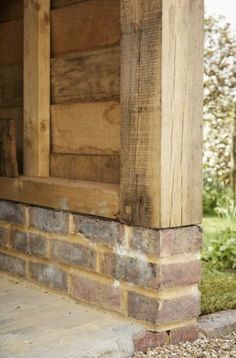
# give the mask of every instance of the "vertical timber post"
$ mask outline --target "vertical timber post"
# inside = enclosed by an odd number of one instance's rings
[[[202,201],[202,115],[203,83],[203,23],[204,17],[203,0],[121,0],[121,107],[122,123],[121,140],[122,144],[121,155],[121,195],[120,220],[130,224],[156,228],[182,226],[201,223]]]
[[[50,107],[50,0],[24,0],[24,176],[49,176],[49,129]]]

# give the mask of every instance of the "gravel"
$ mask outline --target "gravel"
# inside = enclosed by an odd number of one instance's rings
[[[153,350],[149,350],[146,354],[138,352],[134,356],[134,358],[151,358],[155,357],[162,358],[197,358],[195,357],[202,358],[206,357],[213,358],[227,358],[232,357],[236,358],[236,332],[235,332],[225,336],[218,338],[206,339],[208,338],[203,337],[192,343],[183,343],[176,345],[172,345],[165,347],[157,348]]]

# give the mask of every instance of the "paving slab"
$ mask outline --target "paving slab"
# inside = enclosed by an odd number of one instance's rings
[[[129,357],[134,353],[133,336],[145,329],[143,325],[137,324],[129,321],[118,316],[95,309],[82,304],[77,304],[72,301],[68,301],[63,298],[53,294],[45,292],[33,286],[27,286],[19,282],[15,282],[5,277],[0,276],[0,358],[16,357],[23,358],[48,358],[62,358],[66,357],[87,358],[122,358]]]
[[[209,338],[222,336],[234,331],[236,331],[236,310],[224,310],[226,311],[222,311],[204,316],[200,317],[198,323],[199,327],[201,331],[205,336]]]

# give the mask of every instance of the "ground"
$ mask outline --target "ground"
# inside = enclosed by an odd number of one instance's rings
[[[212,268],[208,264],[203,264],[203,277],[202,282],[200,288],[202,295],[202,309],[201,307],[202,314],[212,313],[217,311],[227,309],[236,308],[236,273],[228,271],[219,271]],[[221,231],[229,227],[232,231],[236,231],[236,219],[232,220],[224,219],[217,217],[205,217],[203,221],[204,235],[204,244],[209,245],[211,241],[214,237],[216,233]]]

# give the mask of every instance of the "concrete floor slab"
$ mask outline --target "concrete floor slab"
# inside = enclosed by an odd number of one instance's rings
[[[86,358],[122,358],[129,357],[134,353],[133,342],[133,335],[145,329],[144,326],[134,323],[109,313],[104,312],[87,306],[82,304],[77,304],[72,301],[68,301],[51,293],[47,293],[33,286],[28,286],[20,282],[15,282],[4,276],[0,276],[0,358],[20,357],[29,358],[27,357],[41,358],[54,357],[61,358],[67,357]]]

